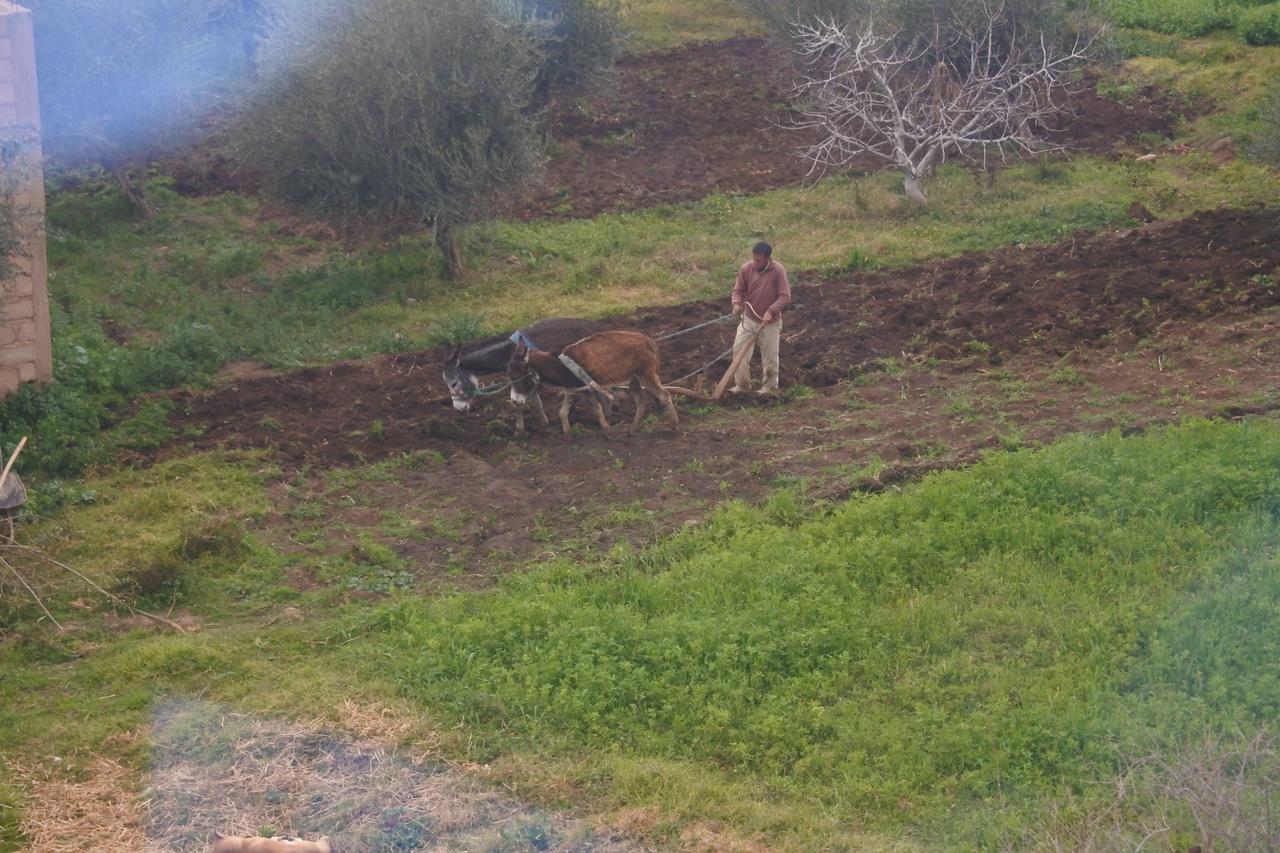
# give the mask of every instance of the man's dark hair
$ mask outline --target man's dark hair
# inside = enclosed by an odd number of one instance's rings
[[[766,257],[770,257],[772,252],[772,246],[767,242],[762,241],[755,244],[752,249],[753,254],[758,254]]]

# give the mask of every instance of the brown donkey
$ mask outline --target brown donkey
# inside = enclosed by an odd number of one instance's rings
[[[586,386],[558,357],[563,354],[573,360],[602,388],[629,385],[636,407],[632,430],[640,425],[647,410],[648,394],[652,394],[664,406],[668,425],[673,432],[678,427],[678,416],[670,394],[659,378],[660,359],[656,341],[641,333],[628,331],[606,331],[589,336],[566,347],[559,353],[529,350],[518,345],[508,365],[508,373],[512,380],[511,395],[513,401],[521,405],[531,395],[536,394],[539,383],[563,389],[564,397],[558,414],[565,435],[570,435],[569,413],[574,395],[586,394],[603,430],[609,432],[611,427],[605,416],[597,393]]]

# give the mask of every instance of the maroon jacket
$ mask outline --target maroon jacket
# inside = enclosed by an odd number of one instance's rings
[[[778,262],[771,260],[762,272],[756,268],[754,261],[749,261],[741,267],[734,285],[731,298],[733,307],[743,304],[749,304],[759,318],[769,311],[773,312],[775,319],[781,317],[782,310],[791,300],[791,291],[785,268]]]

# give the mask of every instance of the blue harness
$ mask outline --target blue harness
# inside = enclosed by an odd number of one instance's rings
[[[531,350],[537,350],[541,351],[542,348],[537,345],[523,330],[517,330],[510,336],[509,340],[518,345],[522,345]]]

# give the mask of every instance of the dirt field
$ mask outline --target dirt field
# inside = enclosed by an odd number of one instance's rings
[[[510,407],[502,396],[464,417],[452,412],[440,376],[440,350],[238,380],[209,394],[179,394],[171,422],[184,438],[162,454],[221,445],[269,448],[289,475],[276,486],[281,515],[264,526],[282,547],[307,555],[293,536],[313,525],[326,528],[328,541],[355,542],[360,532],[376,531],[415,567],[446,582],[498,572],[527,560],[651,537],[697,519],[727,497],[757,498],[782,484],[804,479],[813,495],[839,497],[933,469],[969,463],[990,448],[1029,445],[1083,429],[1132,428],[1191,415],[1236,415],[1280,406],[1275,380],[1280,373],[1280,212],[1230,209],[1120,232],[1082,234],[1059,244],[968,255],[909,270],[822,282],[800,278],[784,332],[784,394],[774,401],[730,399],[723,407],[681,405],[683,420],[678,436],[654,425],[640,435],[608,438],[586,422],[572,440],[539,434],[524,444],[511,439]],[[665,377],[690,371],[729,346],[732,328],[719,325],[663,344]],[[724,304],[708,302],[642,312],[617,323],[658,335],[723,312]],[[355,486],[324,472],[426,450]],[[294,580],[310,583],[303,559]]]
[[[541,181],[524,189],[502,213],[518,218],[579,217],[700,199],[715,191],[749,193],[805,182],[810,167],[794,155],[804,138],[779,126],[787,121],[787,56],[777,47],[760,38],[738,38],[723,42],[692,45],[671,51],[623,57],[617,66],[615,82],[595,96],[564,101],[553,107],[551,156]],[[1069,100],[1072,109],[1056,139],[1073,149],[1103,154],[1143,133],[1169,135],[1187,106],[1150,87],[1123,103],[1098,96],[1092,77]],[[256,193],[257,178],[217,154],[196,149],[170,157],[161,168],[173,177],[177,191],[193,195],[230,191]],[[883,165],[870,158],[850,168],[875,171]]]
[[[713,192],[751,193],[804,182],[810,167],[794,154],[806,137],[779,127],[787,122],[788,59],[784,51],[760,38],[740,38],[720,43],[696,45],[669,52],[626,57],[618,64],[616,85],[596,97],[559,106],[552,126],[557,145],[541,185],[529,188],[511,211],[520,218],[577,217],[699,199]],[[1153,89],[1145,89],[1125,104],[1098,96],[1091,79],[1069,100],[1072,113],[1055,139],[1075,150],[1103,153],[1141,133],[1170,134],[1184,106]],[[852,165],[853,169],[870,171],[883,167],[879,161],[869,158]]]

